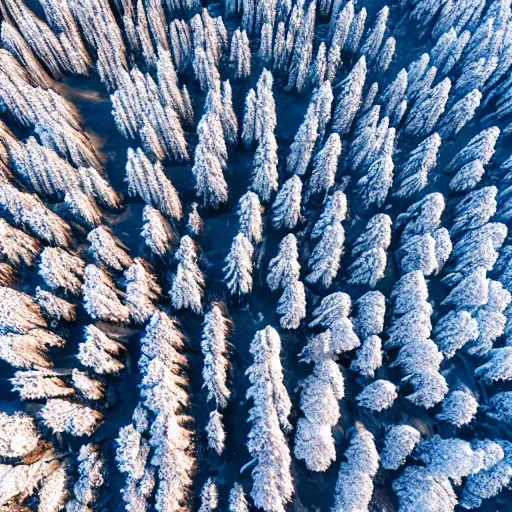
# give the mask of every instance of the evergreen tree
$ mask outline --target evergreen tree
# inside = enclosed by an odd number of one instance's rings
[[[312,238],[316,238],[320,237],[326,228],[328,226],[343,222],[346,218],[347,212],[347,199],[344,193],[340,190],[337,190],[331,195],[326,198],[322,212],[319,218],[314,225],[311,235]]]
[[[318,193],[327,192],[334,184],[338,166],[338,161],[342,148],[339,135],[333,132],[329,137],[321,150],[317,154],[314,161],[314,165],[312,174],[309,180],[306,194],[306,198]]]
[[[296,280],[289,283],[284,287],[284,291],[279,300],[277,308],[277,313],[281,315],[280,322],[281,326],[285,329],[298,329],[300,322],[306,315],[306,300],[304,286],[300,281]]]
[[[254,192],[248,191],[240,198],[238,211],[239,219],[240,232],[244,234],[252,244],[258,244],[262,242],[263,238],[263,221],[262,217],[263,209],[258,197]]]
[[[251,292],[253,284],[252,274],[253,268],[252,260],[254,249],[251,243],[243,233],[239,232],[233,240],[230,251],[225,260],[226,264],[224,268],[226,284],[231,294],[244,295]]]
[[[395,470],[399,468],[405,463],[406,459],[412,452],[420,440],[421,436],[420,432],[411,426],[407,425],[395,425],[387,431],[384,440],[384,446],[380,455],[383,468],[390,470]]]
[[[296,236],[292,234],[288,234],[280,242],[277,256],[270,260],[267,277],[267,284],[272,291],[276,291],[279,287],[284,288],[299,280],[300,266],[298,259],[298,253]]]
[[[363,88],[365,84],[366,76],[366,61],[364,56],[362,56],[345,79],[340,84],[340,92],[338,96],[338,102],[335,109],[332,128],[336,132],[342,136],[349,132],[353,122],[358,112],[362,102],[363,96]]]
[[[311,284],[318,283],[325,288],[328,288],[332,283],[338,272],[344,244],[345,236],[343,228],[339,222],[336,222],[331,225],[327,226],[324,231],[320,240],[315,247],[309,259],[308,263],[311,273],[306,277],[306,281]]]
[[[193,240],[187,234],[181,238],[179,247],[174,256],[178,262],[176,273],[173,280],[170,292],[171,301],[174,308],[178,309],[185,308],[190,308],[194,313],[198,314],[202,312],[202,307],[201,303],[205,282],[204,277],[198,265],[198,256],[196,246]]]
[[[368,35],[360,50],[360,54],[365,56],[368,62],[371,63],[377,56],[381,47],[384,36],[386,30],[386,26],[389,15],[389,6],[385,6],[377,13],[377,17],[372,29],[368,31]]]
[[[293,229],[302,218],[300,211],[302,196],[302,182],[298,176],[294,175],[284,183],[279,191],[273,204],[273,209],[272,222],[275,229],[285,228],[288,229]]]

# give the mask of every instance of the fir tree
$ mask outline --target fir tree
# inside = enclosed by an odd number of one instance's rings
[[[287,229],[293,229],[302,218],[300,211],[302,196],[302,182],[298,176],[294,175],[284,183],[276,196],[273,206],[272,222],[275,229],[279,229],[283,227]]]
[[[252,274],[253,266],[252,260],[254,249],[252,245],[245,235],[240,231],[233,240],[230,251],[225,260],[226,264],[224,268],[226,285],[232,295],[244,295],[251,292],[253,284]]]

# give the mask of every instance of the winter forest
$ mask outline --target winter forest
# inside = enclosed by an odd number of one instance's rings
[[[512,34],[512,0],[321,0],[0,0],[0,512],[445,512],[469,510],[503,512],[512,510],[512,234]]]

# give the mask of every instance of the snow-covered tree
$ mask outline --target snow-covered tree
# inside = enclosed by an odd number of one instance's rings
[[[475,88],[457,102],[453,106],[441,119],[437,128],[439,134],[443,140],[449,139],[458,133],[473,117],[477,108],[480,106],[482,95],[479,90]]]
[[[393,182],[393,174],[394,166],[392,158],[388,154],[376,159],[370,167],[366,175],[359,180],[357,184],[362,201],[365,208],[375,205],[381,207],[384,203],[386,199]]]
[[[389,6],[384,6],[377,14],[376,20],[372,29],[368,31],[368,35],[365,41],[359,50],[361,55],[364,55],[370,64],[377,56],[381,47],[384,36],[386,30],[386,26],[389,15]]]
[[[177,235],[170,224],[158,210],[146,204],[142,212],[142,219],[144,223],[141,232],[145,244],[151,252],[159,256],[163,256],[170,251],[174,243],[177,239]]]
[[[412,426],[406,425],[394,425],[385,433],[383,449],[380,454],[382,467],[389,470],[395,470],[402,466],[405,462],[407,457],[410,455],[421,438],[420,432]]]
[[[442,404],[442,409],[440,413],[436,415],[436,419],[447,422],[457,427],[469,424],[477,413],[478,406],[478,402],[471,392],[462,389],[460,390],[455,390],[447,395]]]
[[[318,153],[315,157],[313,171],[307,186],[306,198],[318,193],[327,192],[334,184],[338,166],[338,161],[342,148],[339,135],[333,132],[328,138],[322,149]]]
[[[394,195],[401,198],[408,198],[413,196],[424,189],[428,184],[430,171],[436,167],[438,152],[441,145],[441,139],[436,132],[421,142],[414,150],[410,152],[406,162],[400,168],[395,181],[395,190]]]
[[[88,250],[97,265],[103,265],[108,269],[112,269],[118,271],[123,271],[131,265],[132,261],[130,257],[127,253],[128,249],[118,238],[114,236],[110,229],[104,226],[100,226],[89,232],[87,239],[90,243]]]
[[[226,436],[222,420],[222,415],[219,411],[215,410],[210,413],[209,420],[206,426],[205,430],[207,435],[208,443],[208,447],[212,449],[219,455],[221,455],[224,449],[225,445],[225,440]]]
[[[79,344],[77,357],[83,365],[89,367],[99,374],[104,374],[117,373],[124,367],[124,363],[117,358],[124,353],[125,349],[124,345],[112,339],[94,325],[87,325],[84,330],[84,341]]]
[[[11,226],[3,219],[0,219],[0,255],[8,262],[16,266],[23,264],[30,266],[34,263],[37,255],[41,250],[40,244],[33,238],[22,231]]]
[[[60,433],[67,432],[73,436],[92,435],[99,427],[103,420],[103,416],[100,412],[81,404],[58,398],[54,398],[47,401],[39,412],[39,415],[44,424],[55,432]]]
[[[248,239],[252,244],[258,244],[262,242],[263,238],[263,221],[262,217],[263,209],[258,197],[254,192],[248,191],[240,198],[238,210],[240,230]]]
[[[241,485],[235,482],[229,494],[228,509],[229,512],[248,512],[249,507],[247,501],[245,497],[244,491]]]
[[[79,293],[81,289],[85,265],[84,261],[80,258],[71,254],[64,250],[59,248],[46,247],[41,254],[39,266],[39,273],[44,280],[47,286],[53,290],[63,290],[74,295]]]
[[[338,102],[335,109],[333,123],[333,130],[341,135],[348,133],[357,114],[363,99],[363,89],[366,78],[366,60],[363,55],[355,65],[349,74],[340,84],[340,91],[338,97]]]
[[[336,222],[331,225],[327,226],[324,231],[320,240],[315,247],[308,261],[308,265],[311,271],[305,280],[309,283],[318,283],[325,288],[328,288],[332,283],[338,272],[340,264],[340,260],[343,253],[343,248],[345,237],[344,230],[340,222]]]
[[[306,300],[304,286],[302,282],[295,280],[287,284],[278,302],[277,313],[281,315],[280,322],[281,326],[285,329],[298,329],[300,322],[306,315]]]
[[[226,284],[231,294],[244,295],[251,292],[253,283],[252,275],[253,265],[252,260],[254,249],[251,243],[243,233],[239,232],[234,238],[228,255],[225,260],[226,264],[224,268]]]
[[[208,389],[208,400],[215,400],[216,405],[221,408],[225,408],[228,402],[231,393],[227,386],[227,372],[228,364],[227,354],[228,350],[227,339],[231,326],[230,322],[223,311],[221,303],[212,303],[210,311],[205,316],[203,327],[203,334],[201,344],[204,358],[203,377],[203,386]]]
[[[281,512],[291,499],[293,492],[293,481],[290,470],[291,460],[289,449],[282,430],[288,431],[291,427],[288,420],[291,409],[291,403],[283,381],[280,359],[281,343],[278,333],[268,325],[264,330],[258,331],[251,342],[250,351],[254,359],[253,364],[246,371],[251,384],[247,392],[247,398],[253,400],[253,406],[250,411],[249,420],[252,426],[248,436],[247,447],[255,465],[252,471],[253,483],[251,494],[255,506],[269,512]]]
[[[294,175],[282,185],[273,204],[273,211],[272,222],[275,229],[285,228],[292,230],[301,219],[301,214],[300,210],[302,197],[302,182],[298,176]]]
[[[319,218],[314,225],[311,235],[312,238],[317,238],[322,235],[326,227],[345,220],[347,215],[347,199],[344,193],[340,190],[336,190],[326,198],[322,212]]]
[[[128,323],[130,311],[128,307],[123,305],[120,301],[119,296],[120,293],[111,278],[102,270],[93,264],[90,264],[85,267],[84,276],[84,283],[82,287],[83,299],[84,306],[89,315],[94,319],[119,323]]]
[[[197,512],[212,512],[216,510],[218,505],[218,493],[217,486],[215,482],[212,478],[208,478],[201,491],[201,504]]]
[[[407,116],[404,128],[406,134],[416,137],[425,137],[431,133],[440,117],[443,113],[446,105],[451,87],[450,79],[446,78],[433,88],[429,90],[421,91],[420,95],[409,112]]]
[[[304,121],[300,126],[294,138],[294,141],[290,148],[290,153],[287,159],[287,171],[299,175],[304,175],[307,169],[318,137],[319,127],[318,113],[308,109]]]
[[[201,302],[205,283],[204,277],[198,265],[198,255],[196,245],[190,236],[186,235],[181,238],[179,247],[174,256],[178,262],[176,273],[173,280],[170,292],[171,302],[176,309],[189,308],[195,313],[198,314],[202,312],[202,306]]]
[[[378,412],[391,407],[398,396],[395,385],[389,381],[385,380],[377,380],[367,386],[357,395],[355,399],[359,406],[366,408],[372,411]]]
[[[238,29],[233,33],[231,41],[230,60],[233,66],[235,78],[239,79],[249,77],[251,70],[251,55],[247,33],[245,30]]]
[[[300,269],[300,265],[298,261],[298,250],[296,237],[292,234],[288,234],[280,242],[277,256],[270,260],[267,277],[267,283],[271,290],[275,291],[280,287],[285,288],[299,279]]]
[[[136,151],[129,147],[126,168],[126,180],[128,184],[128,193],[133,196],[138,195],[149,205],[157,209],[166,215],[176,220],[180,220],[182,216],[182,206],[176,190],[170,180],[165,175],[160,161],[152,164],[146,155],[138,147]]]
[[[30,454],[36,450],[40,441],[40,437],[36,429],[34,421],[31,417],[25,414],[21,413],[8,414],[4,412],[0,412],[0,453],[2,457],[11,458],[24,457]]]
[[[162,291],[157,281],[156,275],[152,273],[150,267],[145,260],[139,258],[135,258],[128,269],[124,273],[126,292],[125,303],[129,308],[131,318],[137,323],[144,323],[150,318],[156,309],[154,302],[161,298]]]

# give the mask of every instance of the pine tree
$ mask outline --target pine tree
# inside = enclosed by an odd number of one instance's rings
[[[425,137],[431,133],[440,117],[443,113],[446,105],[451,87],[450,79],[446,78],[432,89],[420,91],[420,95],[409,112],[404,127],[405,133],[411,136],[418,137]]]
[[[93,325],[87,325],[84,330],[84,341],[79,344],[77,357],[82,364],[92,369],[95,373],[102,374],[117,374],[124,366],[123,362],[116,358],[125,352],[125,348],[122,344],[117,342],[110,338],[98,328]]]
[[[179,247],[174,256],[178,262],[176,273],[170,291],[171,301],[175,309],[190,308],[194,313],[198,314],[202,312],[202,305],[201,303],[205,281],[204,277],[198,265],[198,257],[196,245],[192,239],[187,234],[181,238]]]
[[[365,208],[374,205],[379,207],[383,206],[393,182],[393,175],[394,165],[391,156],[386,155],[377,159],[369,168],[367,174],[358,181],[357,185]]]
[[[251,54],[247,34],[245,30],[238,29],[232,34],[231,47],[230,60],[234,68],[234,75],[237,79],[250,77],[251,69]]]
[[[129,147],[126,169],[127,174],[126,178],[130,195],[138,195],[148,204],[174,219],[180,220],[182,216],[182,206],[177,193],[172,183],[165,175],[159,162],[153,165],[139,147],[135,152]]]
[[[253,266],[252,260],[254,249],[251,243],[243,233],[239,232],[233,240],[229,253],[225,260],[226,264],[224,268],[226,285],[232,295],[244,295],[251,292],[253,284],[252,274]]]
[[[338,222],[342,222],[346,219],[347,211],[347,199],[344,193],[340,190],[336,190],[332,195],[328,196],[324,203],[323,211],[314,226],[311,235],[312,238],[318,238],[324,231],[327,226],[332,225]]]
[[[238,211],[239,219],[240,232],[244,234],[252,244],[258,244],[262,242],[263,238],[263,221],[262,217],[263,209],[258,197],[254,192],[248,191],[240,198]]]
[[[288,446],[282,430],[288,431],[291,427],[288,420],[291,409],[291,402],[282,381],[282,370],[279,357],[281,346],[279,335],[272,327],[268,326],[263,330],[258,331],[251,343],[250,350],[255,362],[246,370],[251,385],[247,392],[247,398],[253,400],[253,406],[250,411],[249,419],[251,423],[251,429],[248,436],[247,447],[250,454],[255,459],[255,466],[252,471],[253,483],[251,494],[255,506],[269,512],[280,512],[291,499],[293,492],[293,481],[290,471],[291,459]]]
[[[334,184],[338,166],[338,162],[342,147],[338,133],[333,133],[328,138],[323,147],[317,154],[314,161],[314,165],[312,174],[309,180],[306,194],[306,198],[316,194],[329,191]]]
[[[382,467],[389,470],[395,470],[401,467],[406,461],[406,459],[412,452],[421,439],[421,435],[418,430],[411,426],[403,424],[404,425],[394,425],[387,431],[384,440],[384,447],[380,454]]]
[[[129,308],[121,304],[119,297],[120,293],[111,278],[102,270],[93,264],[90,264],[85,267],[84,276],[84,283],[82,287],[83,299],[84,306],[87,312],[92,318],[117,323],[129,323]]]
[[[284,183],[276,196],[273,206],[272,223],[275,229],[285,228],[288,229],[293,229],[302,218],[300,211],[302,196],[302,182],[298,176],[294,175]]]
[[[297,329],[299,326],[301,321],[306,315],[306,300],[304,286],[300,281],[296,280],[291,282],[285,286],[283,293],[279,300],[277,308],[277,313],[281,315],[280,322],[281,326],[285,329]]]
[[[441,139],[436,132],[423,141],[410,153],[406,162],[401,167],[397,177],[394,195],[401,198],[408,198],[413,196],[425,188],[428,184],[429,172],[436,167],[438,152],[441,145]]]
[[[319,127],[318,124],[318,113],[309,111],[309,109],[303,122],[300,126],[295,136],[294,141],[290,148],[290,153],[287,159],[287,171],[299,175],[305,174],[311,158],[318,136]]]
[[[219,455],[221,455],[224,449],[225,445],[225,439],[226,435],[222,421],[222,415],[219,411],[215,410],[210,413],[209,420],[206,426],[205,430],[207,435],[208,443],[208,447],[212,449]]]
[[[285,288],[299,279],[300,267],[298,260],[298,250],[296,237],[292,234],[288,234],[280,242],[277,256],[270,260],[267,277],[267,284],[272,291],[275,291],[279,288]]]
[[[480,105],[482,95],[479,90],[475,88],[457,102],[446,115],[442,117],[438,127],[439,134],[443,140],[446,140],[457,134],[474,116],[476,110]]]
[[[338,96],[338,102],[335,109],[332,129],[341,136],[348,133],[361,105],[363,97],[363,89],[366,78],[366,61],[364,56],[362,56],[345,79],[340,83],[340,92]]]
[[[251,181],[251,187],[259,196],[263,202],[269,201],[272,195],[278,188],[278,178],[277,165],[278,161],[277,152],[277,145],[274,133],[266,129],[259,138],[258,146],[255,153],[253,163],[253,171]]]
[[[343,248],[345,237],[343,228],[339,222],[336,222],[326,227],[320,240],[311,254],[308,263],[311,272],[306,278],[307,282],[313,284],[319,282],[324,288],[328,288],[332,283],[338,272],[340,264],[340,260],[343,253]]]
[[[366,7],[362,7],[358,14],[354,18],[351,24],[350,31],[346,43],[346,50],[354,54],[358,52],[366,21],[367,15]]]
[[[469,391],[461,390],[456,390],[447,395],[442,404],[442,409],[440,413],[435,416],[437,420],[445,421],[457,427],[469,424],[477,413],[478,403],[474,396]]]
[[[386,26],[389,15],[389,6],[384,6],[377,14],[376,20],[372,29],[368,32],[368,36],[360,49],[360,54],[365,56],[368,62],[371,63],[377,56],[381,47],[384,36],[386,30]]]
[[[127,252],[128,248],[116,237],[112,233],[106,226],[101,226],[89,232],[87,239],[90,244],[87,250],[92,256],[97,265],[101,265],[109,269],[113,269],[117,271],[123,271],[131,265],[132,261]]]
[[[159,211],[146,204],[142,212],[142,218],[144,223],[141,231],[141,235],[145,244],[152,253],[161,256],[169,252],[172,247],[177,240],[177,235],[170,224]]]
[[[217,486],[215,482],[212,478],[208,478],[202,489],[201,494],[201,505],[198,510],[198,512],[212,512],[217,509],[218,503],[218,493]]]
[[[220,303],[212,303],[210,311],[205,316],[203,327],[203,333],[201,345],[204,357],[203,378],[203,387],[208,388],[208,400],[214,399],[218,407],[225,408],[229,400],[231,392],[227,387],[227,371],[228,363],[227,354],[228,350],[227,345],[227,337],[231,328],[231,322],[227,319]]]
[[[229,499],[228,508],[229,512],[248,512],[248,504],[246,500],[242,486],[236,482],[235,482],[229,494]]]
[[[62,249],[58,248],[46,247],[41,253],[39,265],[39,274],[44,280],[46,285],[53,290],[63,290],[74,295],[78,294],[81,290],[84,273],[85,264],[82,259],[69,253]]]

